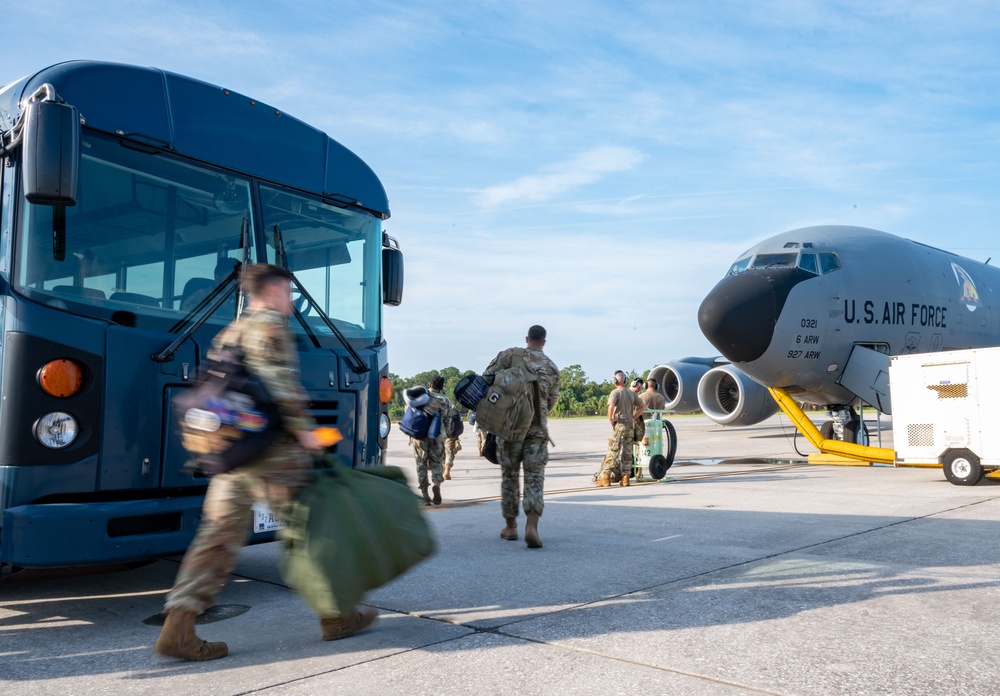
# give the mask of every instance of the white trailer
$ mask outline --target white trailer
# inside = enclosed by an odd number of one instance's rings
[[[941,464],[949,481],[957,485],[975,485],[988,473],[1000,469],[1000,406],[997,396],[1000,390],[1000,347],[893,356],[888,363],[896,460],[897,465],[928,465]]]

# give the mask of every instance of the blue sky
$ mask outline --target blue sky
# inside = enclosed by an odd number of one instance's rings
[[[831,223],[869,226],[983,260],[1000,258],[1000,17],[994,2],[850,1],[660,2],[547,2],[543,0],[214,2],[123,0],[87,3],[39,0],[6,6],[2,84],[61,59],[90,58],[155,66],[235,89],[318,126],[363,157],[383,179],[394,215],[385,225],[407,255],[404,305],[384,311],[392,371],[404,376],[439,367],[481,370],[500,348],[522,343],[528,325],[539,322],[550,330],[547,351],[560,367],[579,363],[592,378],[603,380],[616,368],[644,370],[676,357],[716,354],[697,329],[697,306],[739,253],[763,238],[800,226]]]

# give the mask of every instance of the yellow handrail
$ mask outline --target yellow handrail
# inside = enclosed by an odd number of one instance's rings
[[[769,391],[779,406],[792,421],[800,432],[821,452],[827,454],[833,454],[868,462],[891,464],[895,462],[895,451],[891,449],[867,446],[833,439],[824,438],[816,427],[799,406],[788,394],[784,388],[778,388],[768,387]]]

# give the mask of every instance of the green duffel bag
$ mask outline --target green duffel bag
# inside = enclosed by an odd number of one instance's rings
[[[317,478],[303,493],[293,507],[286,527],[280,534],[286,545],[280,568],[283,578],[319,616],[330,617],[349,612],[362,599],[365,592],[383,585],[431,555],[435,549],[435,541],[416,496],[409,487],[401,468],[389,466],[354,469],[338,465],[317,472]]]

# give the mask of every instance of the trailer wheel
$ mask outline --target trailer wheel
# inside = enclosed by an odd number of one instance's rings
[[[977,456],[968,450],[961,449],[949,452],[943,459],[943,470],[948,481],[955,485],[971,486],[976,484],[984,477],[985,473]]]
[[[663,478],[668,468],[666,458],[662,455],[658,454],[651,457],[648,466],[649,475],[654,479],[659,480]]]
[[[663,427],[663,437],[665,445],[664,449],[665,454],[654,455],[650,460],[648,468],[651,477],[657,480],[662,479],[673,463],[676,452],[677,442],[676,431],[672,424],[667,420],[662,421]]]

